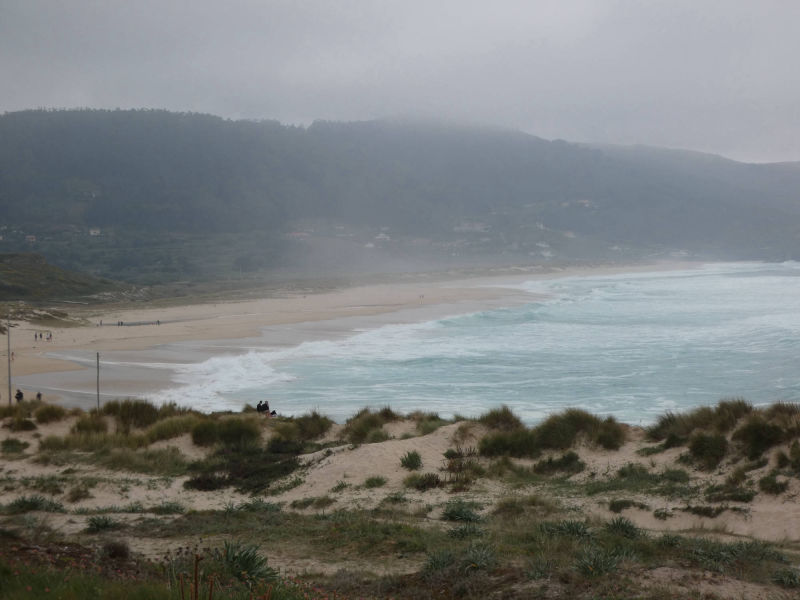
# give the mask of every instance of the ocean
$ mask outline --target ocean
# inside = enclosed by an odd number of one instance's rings
[[[571,406],[633,424],[648,424],[665,412],[714,404],[722,398],[741,397],[757,405],[781,401],[800,401],[800,262],[780,264],[744,263],[711,264],[686,270],[581,276],[539,280],[513,285],[536,294],[528,304],[411,324],[386,325],[329,341],[310,341],[291,348],[263,349],[221,355],[188,364],[173,364],[173,387],[152,396],[158,402],[172,401],[204,410],[234,410],[265,399],[282,415],[299,415],[314,409],[341,422],[365,406],[376,408],[390,406],[397,412],[423,411],[472,417],[506,404],[529,425]]]

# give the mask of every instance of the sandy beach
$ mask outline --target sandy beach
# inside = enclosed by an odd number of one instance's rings
[[[353,332],[389,324],[419,322],[460,314],[536,301],[536,297],[517,287],[522,281],[603,273],[688,268],[686,263],[670,263],[621,267],[504,270],[501,274],[463,279],[449,279],[357,286],[318,293],[285,292],[268,298],[153,307],[131,305],[121,309],[69,306],[70,315],[82,319],[85,325],[51,328],[24,322],[12,322],[11,350],[13,358],[11,365],[13,390],[20,388],[28,398],[41,391],[45,400],[88,409],[96,402],[96,353],[100,353],[101,378],[101,401],[150,393],[172,386],[169,368],[152,369],[139,366],[157,363],[163,367],[176,360],[174,345],[169,356],[158,351],[167,344],[179,344],[180,361],[199,362],[215,355],[241,352],[246,348],[270,348],[294,346],[307,340],[334,339]],[[7,374],[4,368],[0,381],[0,401],[7,396]]]

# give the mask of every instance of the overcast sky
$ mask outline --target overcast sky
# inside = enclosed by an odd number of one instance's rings
[[[519,129],[539,136],[585,142],[638,143],[701,150],[750,161],[800,160],[800,0],[313,0],[0,0],[0,112],[42,107],[157,108],[306,124],[316,120],[361,120],[400,115],[447,118]]]

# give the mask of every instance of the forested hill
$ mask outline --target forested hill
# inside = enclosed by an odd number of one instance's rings
[[[675,253],[703,258],[783,260],[800,256],[800,169],[796,164],[750,165],[703,154],[636,147],[592,147],[542,139],[516,132],[397,120],[350,123],[317,122],[307,128],[284,126],[276,122],[231,121],[211,116],[157,111],[36,110],[0,115],[0,251],[36,250],[56,264],[116,278],[142,282],[311,268],[373,268],[440,264],[630,258]]]

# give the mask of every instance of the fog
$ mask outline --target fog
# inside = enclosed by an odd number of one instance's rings
[[[89,0],[1,0],[0,5],[0,111],[42,107],[153,108],[210,113],[232,118],[273,119],[305,125],[315,120],[360,120],[399,115],[445,118],[519,129],[550,139],[605,143],[638,143],[713,152],[744,161],[800,161],[800,83],[793,63],[800,52],[800,3],[793,0],[547,1],[515,0],[492,4],[474,1],[362,1],[313,2],[234,0],[229,2],[154,0],[132,2]]]

